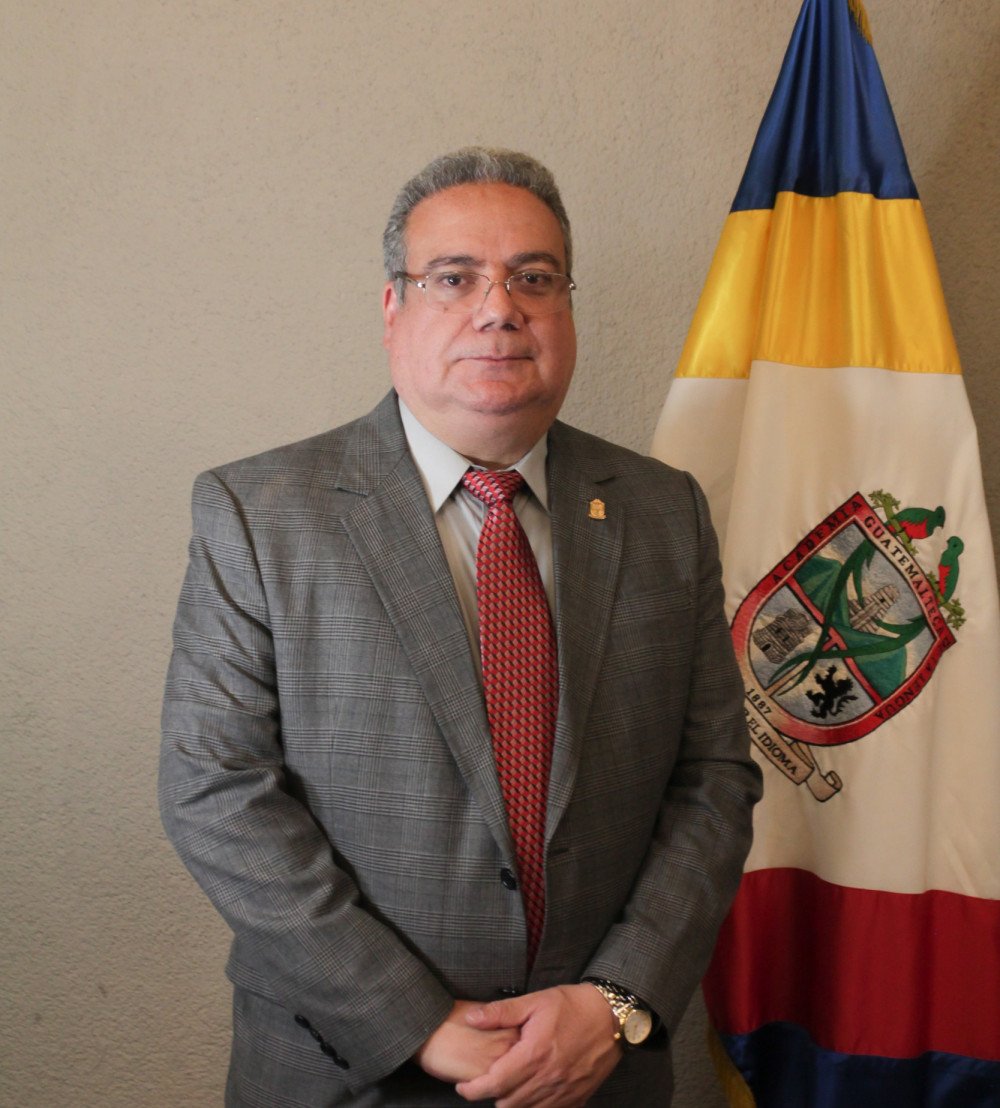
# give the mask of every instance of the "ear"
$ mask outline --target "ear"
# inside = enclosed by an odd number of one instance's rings
[[[393,324],[400,307],[395,282],[390,281],[384,285],[382,306],[384,325],[383,346],[387,347],[389,343]]]

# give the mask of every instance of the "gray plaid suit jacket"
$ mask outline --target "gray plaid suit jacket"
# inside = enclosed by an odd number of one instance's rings
[[[424,1076],[408,1059],[460,998],[488,999],[594,976],[609,978],[644,997],[665,1024],[657,1045],[627,1054],[596,1098],[603,1104],[660,1105],[670,1099],[669,1039],[704,969],[750,842],[750,813],[760,776],[749,757],[740,682],[724,617],[715,540],[702,494],[688,476],[556,422],[550,432],[549,473],[561,693],[547,813],[545,933],[530,977],[525,975],[525,924],[520,895],[512,885],[513,851],[494,765],[482,693],[446,560],[391,394],[369,415],[337,430],[205,473],[196,481],[190,563],[181,596],[164,708],[160,790],[164,824],[179,853],[235,933],[227,971],[234,985],[234,1041],[227,1104],[267,1106],[463,1104],[451,1088]],[[591,519],[587,507],[596,497],[606,504],[605,520]]]

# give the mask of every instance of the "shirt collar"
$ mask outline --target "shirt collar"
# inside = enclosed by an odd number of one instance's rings
[[[423,482],[433,513],[437,512],[450,497],[472,463],[428,431],[408,408],[402,398],[398,398],[399,411],[410,451]],[[547,438],[545,433],[519,461],[509,468],[517,470],[523,477],[527,486],[543,508],[548,511],[546,470]]]

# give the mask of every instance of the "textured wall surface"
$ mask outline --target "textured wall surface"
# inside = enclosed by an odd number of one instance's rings
[[[565,415],[586,429],[645,450],[729,203],[734,193],[798,10],[798,0],[524,0],[513,8],[474,0],[4,0],[0,41],[0,371],[3,375],[3,735],[0,753],[4,809],[0,1102],[24,1108],[220,1104],[230,1015],[222,969],[227,931],[176,860],[161,831],[154,803],[159,704],[174,606],[184,564],[190,482],[198,469],[321,430],[369,408],[387,388],[379,315],[381,228],[397,185],[439,151],[474,141],[525,148],[546,160],[558,177],[576,229],[580,363]],[[992,518],[1000,521],[1000,272],[996,134],[1000,133],[1000,9],[993,0],[868,0],[876,46],[931,227],[979,429]],[[717,1105],[696,1010],[678,1045],[681,1108]]]

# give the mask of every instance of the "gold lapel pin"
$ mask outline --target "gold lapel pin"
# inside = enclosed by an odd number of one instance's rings
[[[601,499],[595,498],[590,501],[589,506],[589,518],[596,520],[606,520],[605,503]]]

